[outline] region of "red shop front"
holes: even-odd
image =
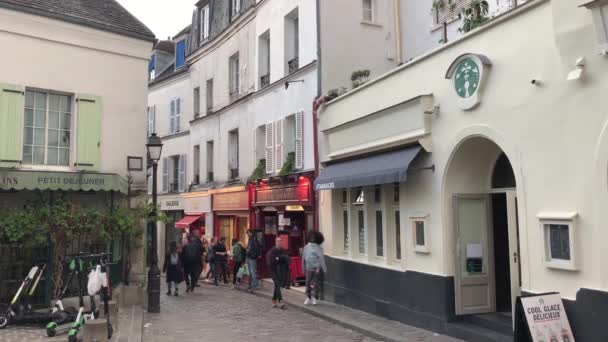
[[[277,235],[281,236],[291,258],[291,276],[292,282],[303,280],[304,276],[301,257],[303,248],[307,241],[306,236],[308,232],[314,229],[314,219],[315,211],[313,202],[312,183],[312,174],[302,174],[284,177],[276,180],[259,181],[252,184],[252,218],[257,235],[263,235],[263,248],[264,254],[274,246],[274,242]],[[265,264],[260,266],[260,273],[262,277],[268,277],[270,273]]]
[[[247,244],[247,238],[246,232],[249,227],[250,204],[249,193],[245,186],[239,186],[212,191],[212,207],[214,218],[214,231],[213,236],[217,238],[225,237],[227,247],[230,248],[233,237],[239,239],[242,243]]]

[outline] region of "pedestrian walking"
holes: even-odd
[[[182,269],[183,267],[181,257],[177,250],[177,244],[174,240],[170,245],[170,251],[166,254],[164,263],[163,268],[163,274],[166,273],[166,279],[168,290],[166,295],[171,295],[171,289],[174,288],[174,296],[178,296],[178,286],[183,280],[183,274]]]
[[[232,248],[233,272],[233,286],[237,289],[237,274],[239,270],[243,265],[245,261],[245,257],[246,251],[244,247],[242,246],[237,238],[233,238],[232,243]]]
[[[226,239],[225,237],[221,237],[218,242],[213,248],[214,257],[215,263],[215,271],[214,284],[218,287],[218,280],[221,276],[225,284],[228,284],[227,275],[227,259],[228,255],[227,250],[225,243]]]
[[[274,285],[274,290],[272,300],[272,307],[280,307],[281,309],[285,309],[285,305],[282,300],[281,287],[283,287],[286,275],[288,271],[290,260],[286,250],[283,247],[281,238],[277,237],[275,240],[275,246],[269,250],[266,256],[266,262],[271,271]]]
[[[190,239],[187,245],[183,248],[182,256],[184,267],[184,272],[186,275],[186,281],[187,287],[186,292],[193,292],[202,271],[202,261],[203,249],[198,230],[193,230],[190,236]]]
[[[307,298],[304,303],[304,305],[316,305],[319,298],[320,300],[320,292],[322,285],[322,280],[327,271],[323,249],[321,246],[324,241],[324,237],[322,233],[313,231],[309,235],[309,243],[304,247],[302,255],[303,269],[306,277],[305,280]],[[314,290],[314,297],[312,293]]]
[[[257,268],[257,258],[261,256],[262,252],[259,243],[256,238],[253,231],[250,228],[247,232],[248,239],[246,255],[246,262],[249,274],[249,280],[248,291],[251,292],[257,287],[257,276],[256,272]]]
[[[216,238],[212,237],[209,244],[208,243],[206,259],[209,267],[208,266],[208,271],[205,277],[205,279],[210,279],[210,277],[214,277],[211,279],[215,279],[215,273],[214,252],[213,248],[217,242]]]

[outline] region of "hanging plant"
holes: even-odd
[[[279,173],[279,176],[283,176],[291,174],[295,169],[295,152],[289,152],[286,160],[281,169]]]
[[[468,5],[464,8],[462,12],[463,16],[463,26],[457,30],[462,33],[467,33],[483,25],[490,19],[488,15],[489,11],[489,3],[485,0],[471,0]]]

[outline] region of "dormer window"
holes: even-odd
[[[175,47],[175,69],[179,69],[185,66],[186,52],[186,43],[185,39],[181,39],[183,40],[178,41]]]
[[[149,62],[149,78],[150,80],[154,80],[155,76],[155,56],[153,53],[152,55]]]
[[[210,26],[209,5],[207,4],[200,9],[200,42],[202,42],[209,38]]]

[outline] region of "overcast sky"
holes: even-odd
[[[192,13],[196,0],[116,0],[126,8],[153,31],[158,39],[167,39],[167,37],[175,35],[184,28],[191,23],[192,17]]]

